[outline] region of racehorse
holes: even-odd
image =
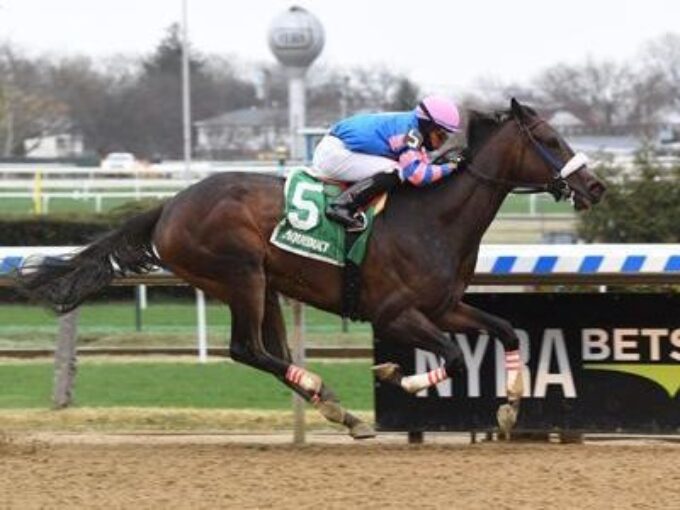
[[[405,184],[393,193],[384,212],[377,217],[361,272],[363,282],[358,310],[360,319],[371,322],[375,335],[383,341],[399,342],[437,354],[445,364],[427,374],[404,376],[399,366],[389,363],[374,368],[378,378],[400,385],[412,394],[464,369],[462,351],[448,333],[484,330],[501,341],[506,353],[507,382],[508,401],[515,410],[523,391],[517,336],[509,322],[463,303],[462,298],[474,271],[481,239],[509,192],[519,187],[532,192],[549,192],[557,199],[571,198],[577,211],[598,203],[606,188],[587,168],[585,157],[574,152],[562,137],[533,110],[512,99],[510,110],[491,113],[471,112],[467,130],[466,162],[458,172],[426,188],[415,189]],[[120,274],[141,273],[159,265],[229,306],[232,316],[230,354],[234,360],[271,373],[314,405],[329,421],[344,424],[354,438],[373,437],[373,429],[343,408],[331,390],[318,375],[291,363],[278,293],[336,314],[342,309],[342,268],[283,251],[267,241],[283,214],[283,179],[271,176],[232,172],[213,175],[191,186],[158,207],[134,217],[68,259],[59,261],[45,259],[35,267],[25,267],[17,273],[17,289],[63,313],[73,309]]]

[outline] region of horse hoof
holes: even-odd
[[[507,438],[510,432],[516,423],[518,413],[517,408],[510,404],[504,404],[499,407],[497,411],[497,421],[500,429]]]
[[[355,425],[350,429],[349,433],[351,437],[357,440],[374,438],[376,435],[375,430],[369,425],[365,423],[361,422]]]
[[[400,365],[393,363],[389,362],[378,365],[373,366],[372,370],[376,377],[380,380],[392,383],[397,385],[401,385],[401,380],[403,376]]]

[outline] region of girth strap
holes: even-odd
[[[344,254],[344,261],[342,289],[342,308],[341,313],[342,317],[355,321],[359,319],[359,315],[358,311],[362,284],[361,279],[361,268],[351,260],[349,259],[348,255],[354,244],[360,236],[361,232],[354,232],[346,231]]]

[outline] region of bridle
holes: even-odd
[[[468,171],[476,178],[484,182],[495,185],[502,185],[511,188],[511,192],[519,194],[550,193],[558,201],[571,198],[574,192],[565,179],[588,163],[588,158],[584,153],[578,152],[563,164],[534,136],[532,130],[537,126],[546,122],[542,119],[536,119],[532,124],[527,125],[515,115],[514,120],[524,138],[528,141],[547,165],[553,170],[554,178],[548,183],[527,183],[488,176],[480,171],[469,161],[466,166]]]

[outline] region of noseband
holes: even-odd
[[[538,125],[546,122],[542,119],[538,119],[528,126],[515,116],[515,122],[524,138],[528,141],[538,154],[553,172],[553,179],[548,183],[528,183],[491,177],[480,172],[470,163],[466,166],[473,176],[488,183],[505,185],[511,188],[511,192],[517,194],[550,193],[557,201],[569,199],[573,196],[573,191],[566,180],[568,176],[577,171],[587,164],[588,158],[584,153],[578,152],[563,164],[534,136],[532,130]]]

